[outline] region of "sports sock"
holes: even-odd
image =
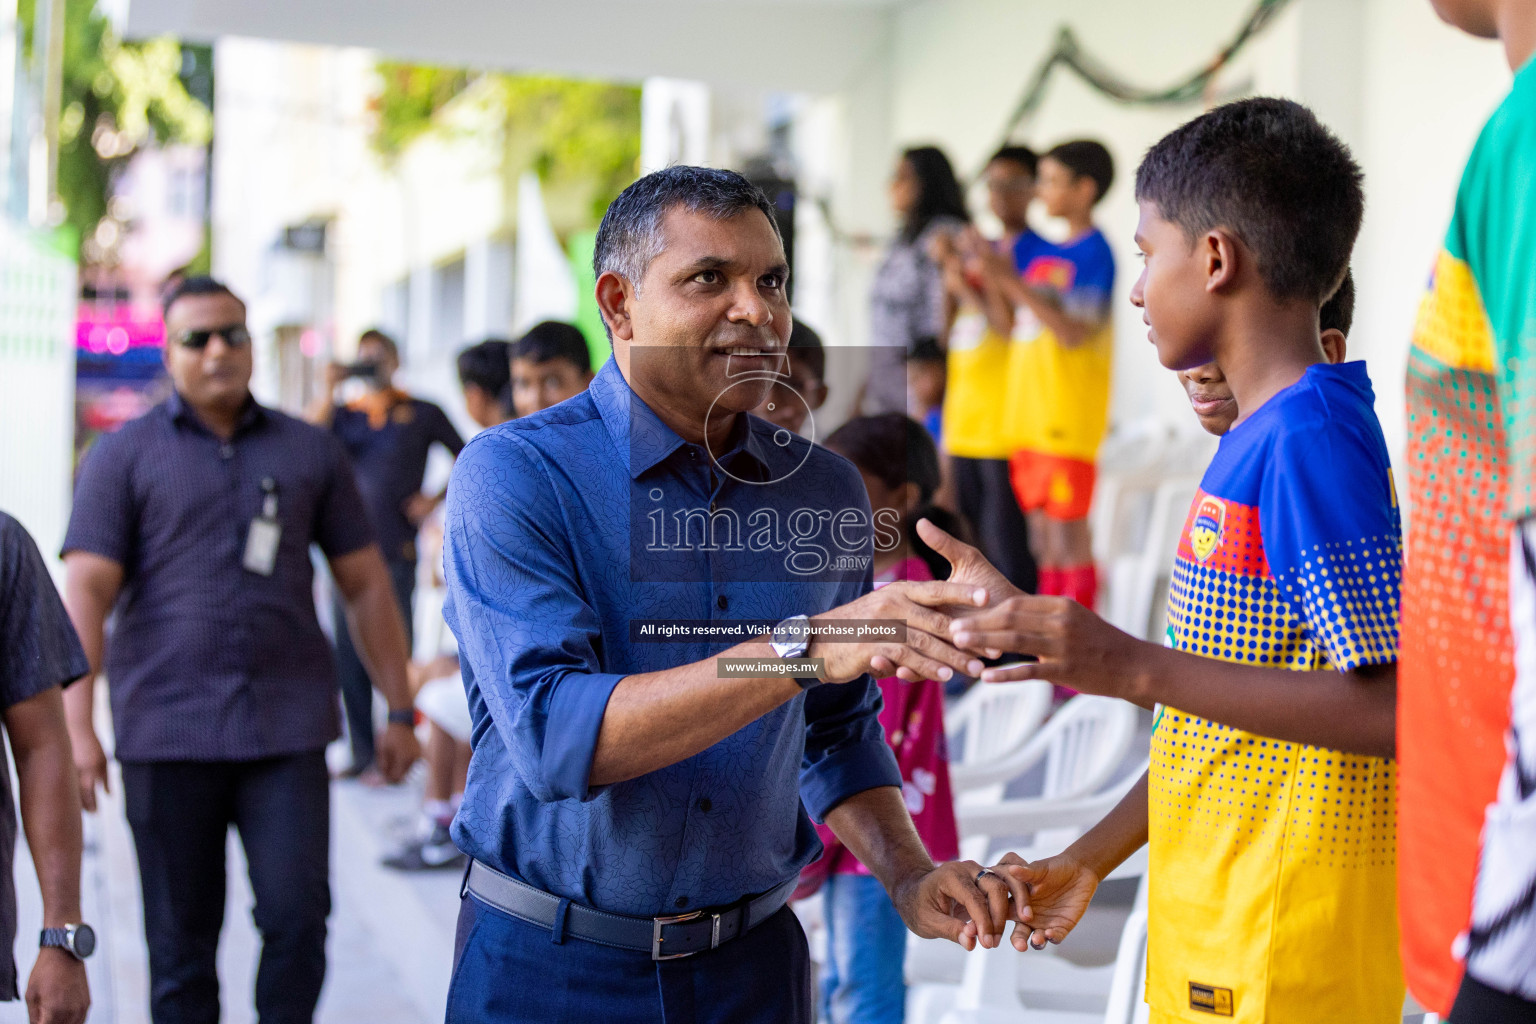
[[[1059,569],[1041,566],[1037,572],[1037,594],[1044,596],[1051,596],[1063,594],[1063,571]]]
[[[1091,610],[1095,608],[1097,592],[1097,578],[1096,567],[1091,563],[1060,569],[1061,587],[1059,593],[1072,598]]]

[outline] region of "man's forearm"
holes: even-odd
[[[600,728],[589,777],[589,785],[596,786],[625,781],[680,762],[714,745],[802,692],[795,679],[780,676],[719,678],[718,658],[753,658],[775,662],[778,657],[765,637],[741,644],[713,657],[668,670],[625,676],[611,693]]]
[[[1239,665],[1147,644],[1135,678],[1133,701],[1146,707],[1158,702],[1252,734],[1358,754],[1390,758],[1395,755],[1396,666],[1384,666],[1352,672],[1321,671],[1307,672]]]
[[[81,921],[80,882],[82,843],[81,820],[78,784],[58,691],[50,690],[7,710],[5,718],[16,760],[22,823],[41,889],[44,927],[56,927]]]
[[[844,846],[878,878],[887,891],[894,896],[903,884],[931,872],[935,866],[916,830],[899,788],[892,786],[882,786],[855,794],[836,806],[826,817],[826,823]]]

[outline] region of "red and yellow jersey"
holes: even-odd
[[[1147,995],[1154,1021],[1208,1022],[1213,1014],[1252,1024],[1347,1021],[1353,1024],[1396,1024],[1403,998],[1395,901],[1395,765],[1391,762],[1248,734],[1169,707],[1154,725],[1149,793],[1150,855]],[[1217,660],[1298,671],[1343,671],[1397,660],[1401,537],[1390,466],[1363,363],[1315,366],[1224,437],[1193,504],[1177,554],[1169,601],[1169,639],[1175,648]]]
[[[1114,260],[1108,243],[1101,232],[1094,229],[1064,244],[1053,243],[1032,232],[1026,232],[1015,245],[1014,258],[1026,285],[1055,297],[1069,316],[1100,325],[1079,346],[1067,347],[1026,308],[1019,308],[1006,366],[1007,400],[1001,426],[1010,448],[1094,463],[1107,428],[1113,351],[1113,333],[1109,307],[1114,279]]]
[[[1508,600],[1509,522],[1536,512],[1536,223],[1536,67],[1529,62],[1515,77],[1510,94],[1486,125],[1470,157],[1457,196],[1455,211],[1416,322],[1407,373],[1410,538],[1402,607],[1404,638],[1399,686],[1398,750],[1401,761],[1401,896],[1404,965],[1409,985],[1421,1004],[1447,1014],[1460,984],[1461,966],[1452,954],[1454,939],[1469,924],[1485,809],[1494,799],[1503,765],[1514,674]]]
[[[1006,459],[1013,451],[1003,428],[1003,412],[1008,402],[1007,371],[1010,342],[990,328],[984,314],[975,310],[967,310],[958,315],[949,335],[947,362],[947,377],[941,434],[945,450],[956,456],[977,459]]]

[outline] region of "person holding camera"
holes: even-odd
[[[355,363],[328,365],[324,388],[311,408],[311,421],[330,429],[349,453],[369,519],[384,555],[409,639],[414,618],[418,527],[443,499],[444,492],[428,495],[421,490],[431,446],[439,443],[456,458],[465,443],[439,405],[414,397],[393,385],[399,362],[397,344],[383,332],[372,328],[360,335]],[[338,595],[335,622],[336,659],[352,758],[345,777],[357,777],[369,772],[374,763],[372,683],[350,635]],[[347,381],[358,381],[355,395],[339,403],[338,393]]]

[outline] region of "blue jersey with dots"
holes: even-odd
[[[1331,1019],[1388,1022],[1400,1018],[1402,997],[1395,910],[1395,769],[1392,762],[1258,737],[1168,707],[1154,729],[1149,786],[1151,877],[1149,912],[1149,1001],[1160,1019],[1215,1012],[1253,1021],[1311,1020],[1325,1006]],[[1300,381],[1276,395],[1224,437],[1191,508],[1175,562],[1168,607],[1169,643],[1177,649],[1229,662],[1302,671],[1345,671],[1397,661],[1401,536],[1390,464],[1364,363],[1311,366]]]

